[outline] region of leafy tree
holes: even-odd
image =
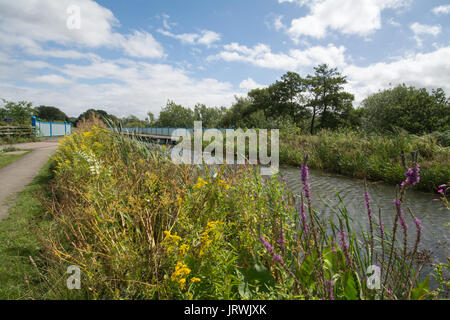
[[[52,121],[68,121],[69,119],[67,115],[59,109],[55,107],[51,106],[45,106],[41,105],[35,109],[36,111],[36,116],[41,119],[43,120]]]
[[[248,123],[246,121],[250,114],[254,113],[254,105],[251,98],[247,97],[237,97],[236,95],[235,99],[236,101],[232,105],[222,117],[220,121],[220,127],[226,127],[231,128],[232,126],[246,128],[244,127],[248,127]]]
[[[308,115],[307,114],[304,104],[305,99],[304,94],[307,88],[305,80],[298,74],[294,72],[288,72],[281,77],[281,81],[277,81],[269,87],[271,106],[270,114],[278,116],[290,116],[295,122],[303,118]]]
[[[353,108],[352,103],[354,97],[351,93],[345,92],[343,87],[347,82],[346,77],[341,75],[336,68],[330,68],[325,63],[314,68],[315,72],[314,75],[308,75],[306,81],[307,89],[309,93],[309,97],[307,105],[312,111],[310,130],[311,134],[314,134],[316,116],[320,116],[320,127],[325,128],[336,128],[343,123]]]
[[[22,101],[16,102],[9,101],[2,99],[4,104],[3,108],[0,108],[0,114],[2,118],[13,118],[13,123],[20,124],[31,124],[31,118],[35,113],[34,109],[31,102]]]
[[[438,89],[428,92],[425,88],[417,89],[411,86],[399,85],[397,87],[381,91],[370,96],[363,101],[364,115],[363,124],[367,131],[393,132],[396,128],[401,128],[415,134],[427,133],[435,131],[444,131],[450,129],[450,105],[449,100],[442,89]]]
[[[156,125],[163,127],[192,127],[194,120],[194,113],[190,108],[186,108],[173,102],[174,101],[168,101],[165,107],[161,111],[157,120]]]
[[[218,126],[219,126],[220,120],[223,115],[226,111],[226,108],[208,107],[206,105],[202,104],[197,104],[194,108],[194,120],[197,121],[202,121],[202,126],[205,128],[214,128]]]
[[[152,112],[148,112],[147,115],[146,122],[147,122],[149,126],[153,126],[155,123],[155,117],[153,113]]]

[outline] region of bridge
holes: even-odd
[[[184,127],[185,128],[177,127],[179,128],[173,127],[124,127],[115,129],[119,131],[123,134],[132,137],[137,137],[143,140],[150,142],[162,144],[176,144],[177,141],[173,141],[171,138],[174,131],[177,130],[181,130],[192,136],[194,128]],[[216,128],[224,133],[225,129],[221,128]],[[208,129],[203,128],[203,132]]]

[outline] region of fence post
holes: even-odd
[[[65,120],[64,123],[64,136],[67,135],[66,122]]]
[[[36,125],[36,118],[34,115],[32,118],[32,125],[34,128],[35,136],[37,132]]]
[[[170,126],[168,126],[167,131],[168,135],[167,133],[168,137],[170,134]]]
[[[52,130],[52,121],[51,120],[49,121],[50,125],[50,137],[54,136],[53,135]]]

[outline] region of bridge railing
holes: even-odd
[[[154,135],[167,136],[171,136],[175,130],[179,130],[183,131],[192,135],[193,133],[194,128],[186,127],[182,128],[182,127],[175,128],[177,127],[123,127],[122,130],[124,132],[131,133],[139,135],[140,134]],[[225,130],[230,129],[235,129],[233,128],[215,128],[221,131],[223,133],[225,133]],[[208,130],[205,128],[203,128],[203,131]],[[120,130],[117,127],[116,130]]]

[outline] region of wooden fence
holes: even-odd
[[[35,131],[33,127],[29,126],[0,126],[0,137],[31,137],[35,135]]]

